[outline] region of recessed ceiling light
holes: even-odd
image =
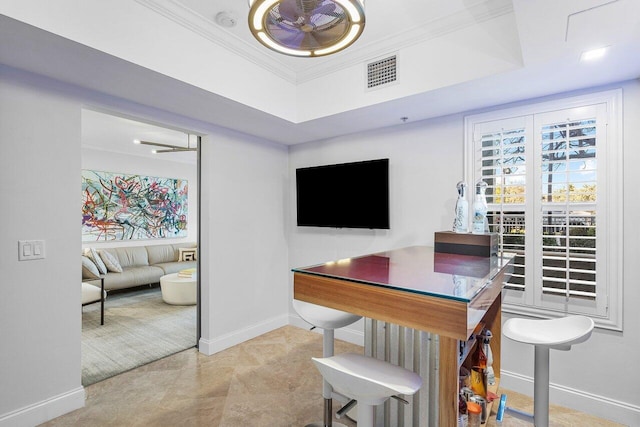
[[[591,61],[599,59],[603,57],[608,49],[608,47],[601,47],[603,48],[599,48],[586,51],[583,52],[580,59],[582,61]]]

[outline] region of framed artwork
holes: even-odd
[[[82,240],[86,242],[93,241],[138,240],[187,237],[188,202],[188,181],[183,179],[142,176],[90,170],[82,170]]]

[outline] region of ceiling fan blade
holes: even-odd
[[[301,42],[301,46],[305,48],[306,49],[315,49],[319,47],[320,47],[320,43],[318,41],[315,37],[315,36],[314,32],[304,33],[304,37]]]
[[[296,29],[292,29],[287,27],[275,26],[269,26],[269,32],[271,35],[273,37],[283,44],[289,47],[296,48],[300,46],[304,37],[306,33],[303,32]]]
[[[319,15],[330,15],[334,12],[336,8],[336,4],[332,2],[333,3],[325,3],[320,5],[313,10],[310,15],[312,16]]]
[[[297,4],[296,0],[283,0],[278,7],[278,12],[281,16],[283,18],[290,22],[297,22],[303,14]]]
[[[334,27],[314,30],[312,33],[320,46],[324,46],[328,43],[332,43],[337,41],[344,36],[345,28],[342,26],[336,26]]]

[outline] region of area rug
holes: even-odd
[[[83,307],[82,347],[82,384],[86,386],[192,347],[196,345],[196,306],[178,306],[166,304],[162,300],[160,289],[156,287],[109,295],[105,302],[105,324],[100,326],[100,303],[94,304]]]

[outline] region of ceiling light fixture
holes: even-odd
[[[153,142],[137,140],[133,140],[134,144],[147,145],[157,147],[161,147],[164,149],[154,149],[151,151],[155,154],[180,152],[197,151],[197,148],[191,147],[189,139],[187,141],[187,147]]]
[[[599,59],[603,57],[608,49],[608,47],[603,47],[595,49],[594,49],[582,52],[580,60],[583,61],[590,61]]]
[[[232,28],[237,24],[237,20],[233,12],[223,11],[216,14],[215,18],[215,22],[219,25],[226,28]]]
[[[288,55],[302,57],[319,57],[339,52],[354,43],[361,35],[365,26],[364,0],[249,0],[250,9],[248,18],[249,28],[256,39],[265,46],[275,51]]]

